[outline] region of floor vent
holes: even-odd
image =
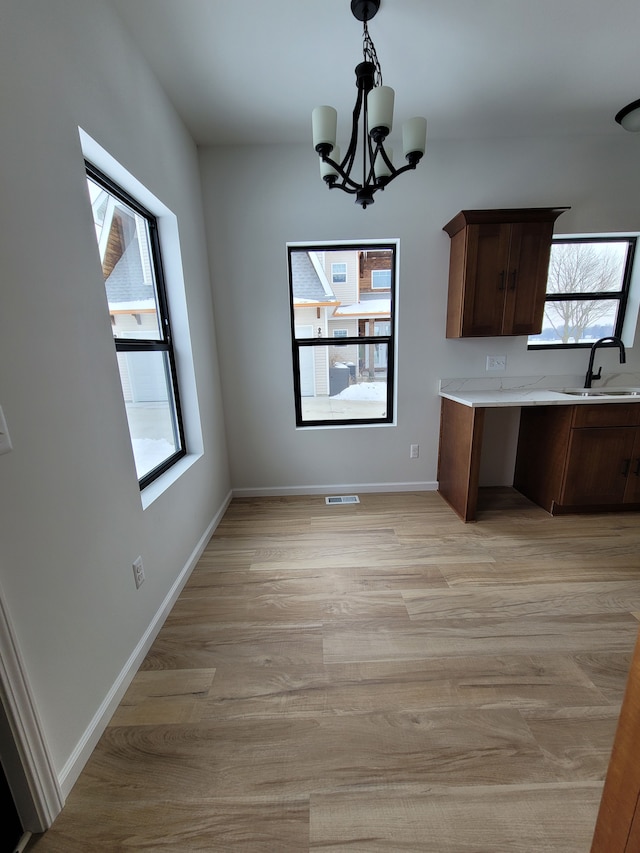
[[[331,496],[325,498],[325,504],[351,504],[360,503],[358,495],[349,495],[347,496]]]

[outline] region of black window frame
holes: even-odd
[[[301,428],[384,425],[394,424],[395,364],[395,346],[398,243],[394,241],[381,241],[372,243],[356,242],[321,244],[291,244],[287,246],[288,274],[292,351],[294,399],[296,427]],[[291,255],[295,252],[315,252],[324,253],[331,252],[388,250],[392,253],[390,293],[390,335],[342,336],[338,345],[335,338],[302,338],[296,339],[292,268]],[[304,420],[302,414],[302,402],[300,382],[300,350],[305,347],[317,347],[377,344],[387,344],[386,414],[382,418],[357,418]]]
[[[167,379],[167,387],[171,389],[175,412],[174,436],[178,449],[159,464],[138,479],[140,491],[142,491],[187,455],[182,412],[178,383],[176,363],[161,250],[157,219],[151,212],[106,174],[85,158],[86,175],[145,219],[147,223],[151,256],[154,269],[155,291],[160,337],[156,339],[125,339],[114,336],[115,352],[166,352],[169,368]]]
[[[552,246],[557,244],[600,243],[613,243],[626,242],[628,247],[621,287],[619,290],[595,293],[589,292],[561,293],[545,294],[545,307],[547,302],[588,301],[613,301],[618,302],[618,309],[615,326],[612,335],[620,338],[622,334],[632,277],[634,260],[636,252],[637,239],[636,235],[622,234],[614,234],[604,235],[600,234],[576,237],[566,236],[553,237]],[[528,340],[527,351],[579,349],[590,349],[594,341],[573,342],[551,341],[544,343],[532,343]]]

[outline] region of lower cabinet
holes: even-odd
[[[582,509],[640,509],[640,404],[611,404],[590,404],[561,407],[530,407],[522,410],[514,483],[515,488],[551,513],[578,511]]]
[[[572,429],[571,434],[564,487],[560,496],[560,503],[568,505],[601,505],[629,503],[640,500],[640,428],[626,427]]]

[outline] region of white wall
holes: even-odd
[[[507,375],[585,373],[587,352],[526,352],[526,338],[445,340],[449,238],[441,228],[462,208],[572,206],[556,222],[556,233],[640,230],[640,137],[614,128],[611,135],[586,139],[518,139],[428,142],[426,156],[416,172],[404,175],[377,197],[374,205],[364,211],[343,193],[324,188],[313,146],[217,148],[200,152],[211,263],[220,352],[233,484],[236,489],[272,491],[344,484],[432,484],[436,481],[439,419],[438,378],[485,375],[486,355],[508,355]],[[295,430],[287,296],[286,241],[400,238],[398,397],[397,426],[338,430]],[[497,469],[486,476],[496,482],[511,482],[497,459]],[[628,352],[628,369],[640,366],[640,345]],[[420,459],[409,460],[409,444],[420,443]]]
[[[65,789],[75,778],[74,752],[96,721],[96,715],[206,531],[224,506],[230,490],[197,157],[194,144],[107,5],[99,0],[4,0],[0,33],[0,60],[2,133],[0,165],[0,399],[13,441],[14,452],[0,457],[0,582],[57,773]],[[78,126],[91,135],[177,216],[202,428],[204,453],[174,485],[143,511],[132,456],[85,181]],[[130,564],[142,554],[147,580],[137,592]]]

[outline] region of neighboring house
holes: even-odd
[[[292,252],[291,257],[291,271],[295,334],[297,338],[318,337],[330,339],[351,338],[389,334],[391,321],[391,253],[387,250],[367,251],[350,249],[344,250],[310,251]],[[302,396],[321,396],[331,394],[330,368],[340,364],[351,368],[351,382],[365,378],[370,381],[377,377],[386,378],[386,349],[373,344],[336,344],[332,347],[302,348],[300,364]]]
[[[117,339],[153,339],[159,336],[155,289],[145,222],[129,208],[93,183],[89,182],[95,226],[113,333]],[[144,353],[136,353],[134,364],[130,353],[118,352],[118,362],[124,398],[127,403],[156,402],[166,400],[166,382],[162,365]]]

